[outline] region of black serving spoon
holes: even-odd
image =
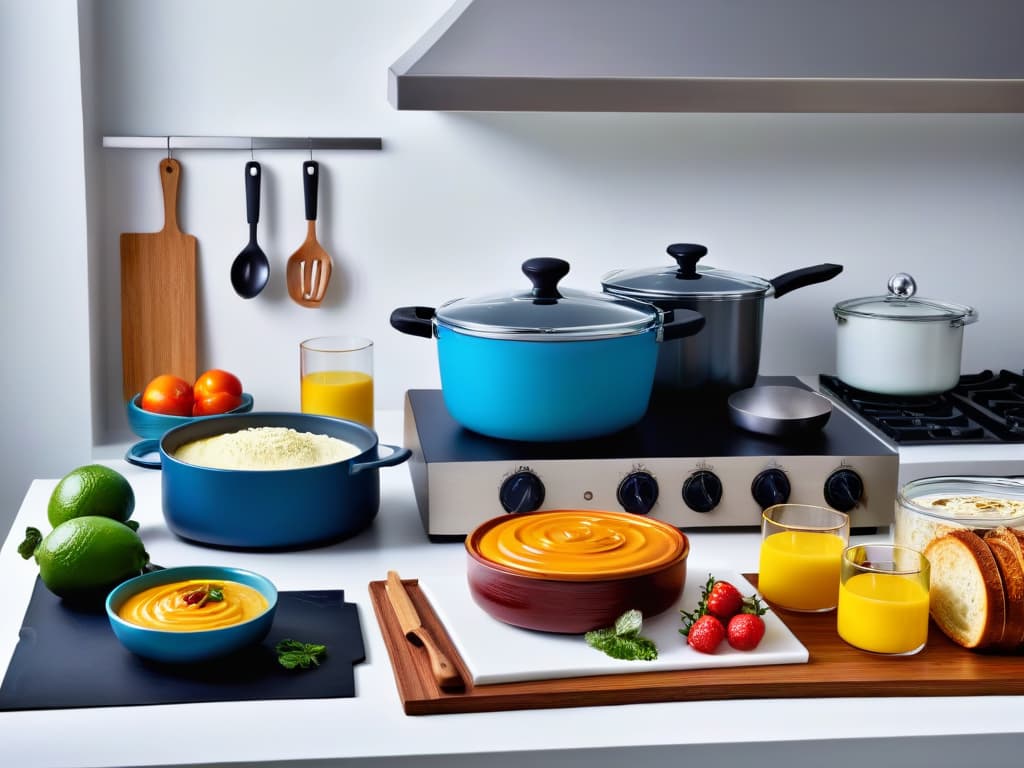
[[[269,278],[269,261],[257,242],[256,230],[259,218],[261,177],[262,173],[260,163],[253,161],[248,161],[245,167],[246,209],[250,232],[250,238],[248,243],[235,259],[231,267],[231,282],[237,294],[246,299],[253,298],[263,290]]]

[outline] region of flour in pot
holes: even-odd
[[[299,431],[283,427],[252,427],[246,429],[201,439],[184,444],[172,453],[175,459],[187,463],[210,468],[241,470],[265,470],[305,468],[342,461],[358,455],[361,451],[355,445],[330,436]]]

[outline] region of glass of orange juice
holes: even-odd
[[[372,428],[374,415],[373,356],[373,343],[370,339],[356,336],[324,336],[305,340],[300,343],[300,372],[301,412],[338,417],[358,422]]]
[[[914,655],[925,647],[928,637],[930,565],[926,557],[915,549],[891,544],[867,544],[848,547],[844,552],[841,563],[840,585],[837,615],[837,629],[841,638],[854,647],[877,654],[892,655]]]
[[[775,607],[796,611],[813,612],[829,611],[836,607],[838,599],[841,556],[849,541],[849,516],[831,508],[800,504],[776,504],[762,512],[762,535],[758,589],[762,596]]]

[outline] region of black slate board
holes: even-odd
[[[197,665],[182,666],[151,662],[131,654],[116,639],[102,608],[90,611],[73,609],[56,597],[37,579],[25,616],[18,643],[0,689],[0,710],[49,709],[226,701],[354,697],[355,693],[353,664],[366,659],[357,605],[344,602],[343,590],[280,592],[274,622],[265,642],[227,657]],[[327,656],[318,668],[307,670],[286,670],[277,663],[273,647],[284,638],[326,644]]]

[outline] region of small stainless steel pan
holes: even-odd
[[[806,389],[792,386],[756,386],[733,393],[729,398],[728,403],[731,417],[738,426],[754,432],[779,437],[803,434],[819,430],[828,422],[832,411],[832,405],[826,397]]]

